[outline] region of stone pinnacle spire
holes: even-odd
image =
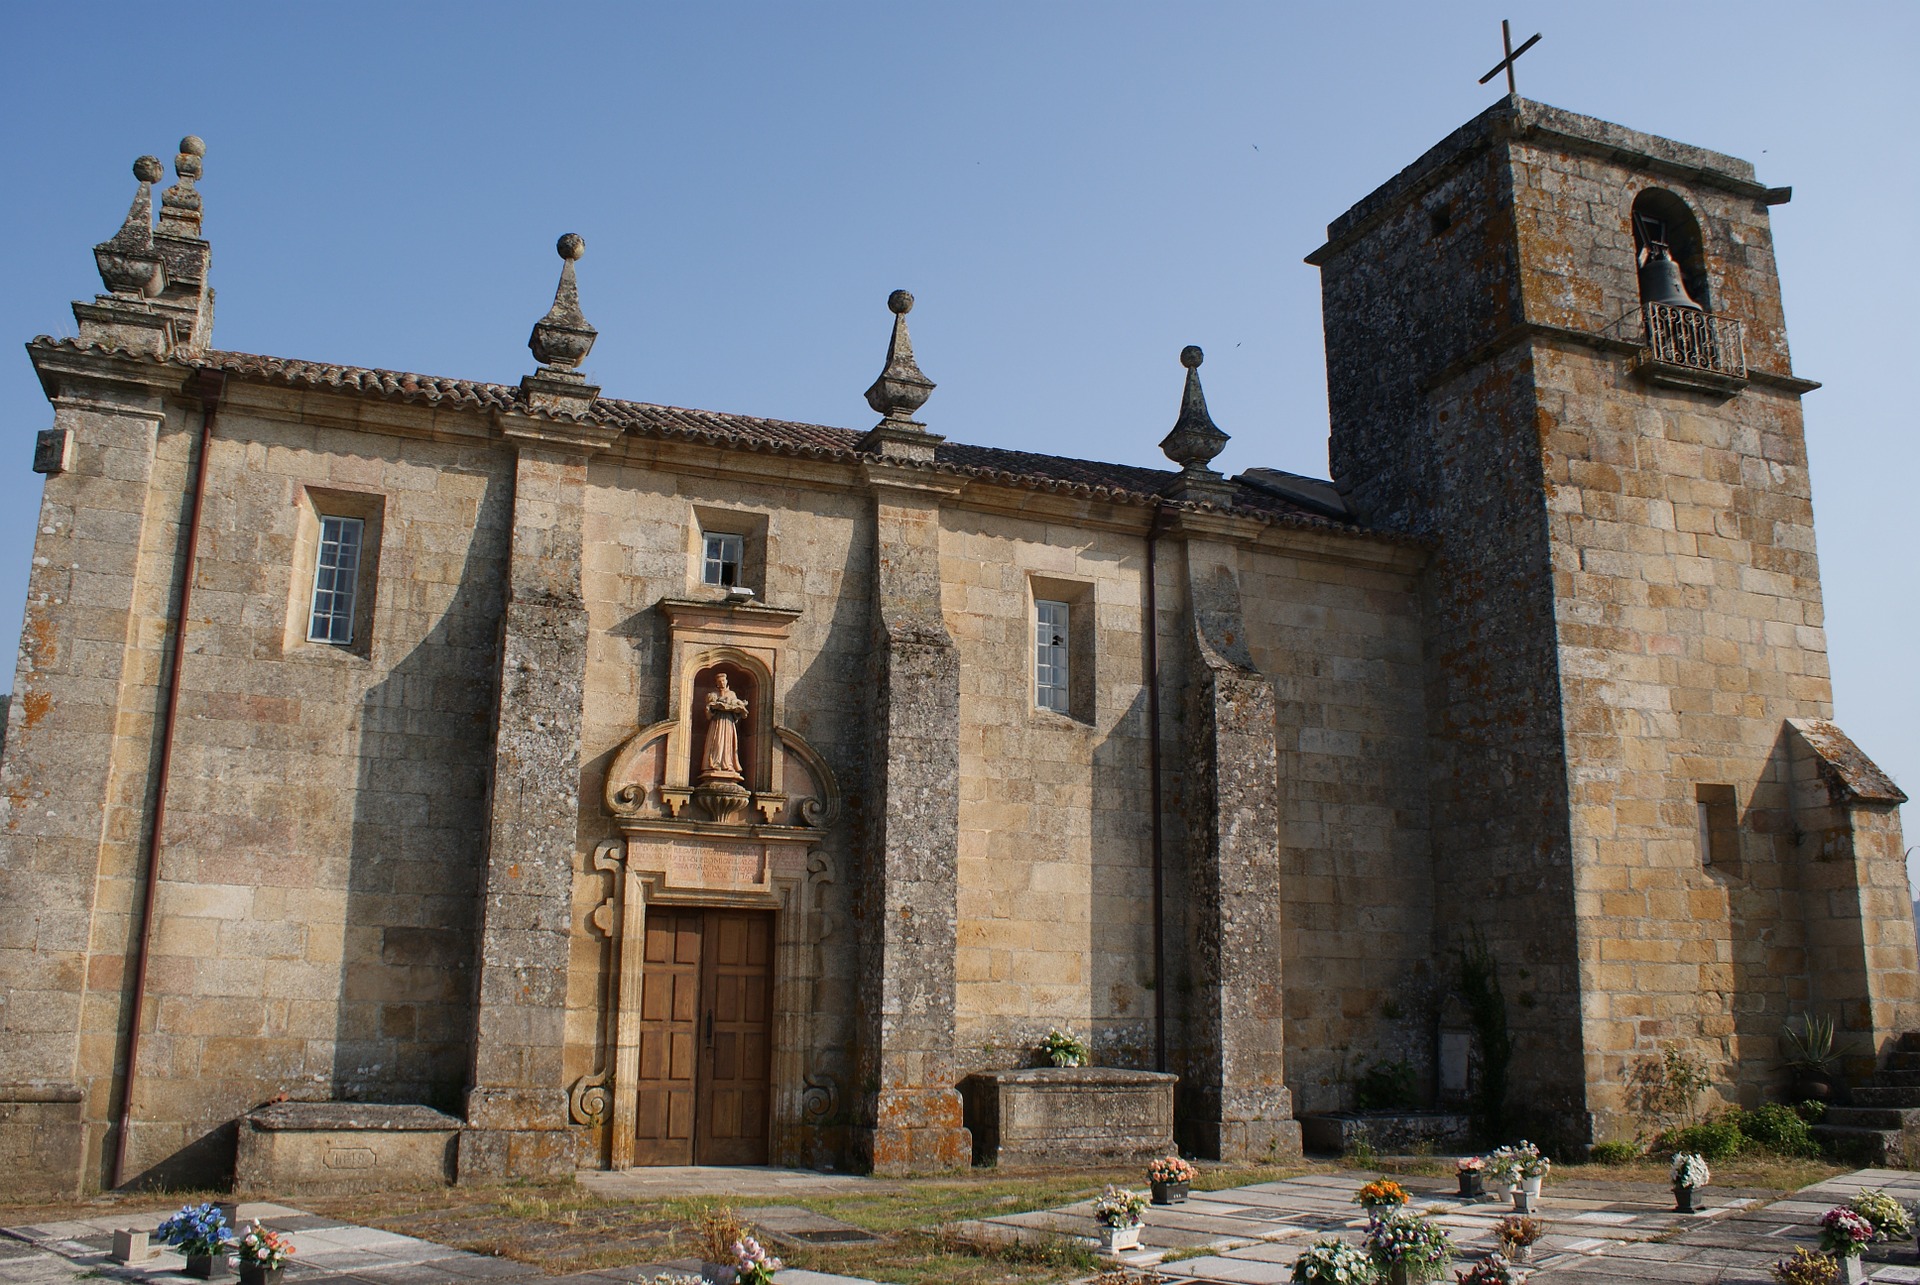
[[[527,345],[541,365],[537,372],[522,379],[521,386],[531,409],[552,416],[579,418],[588,415],[599,391],[576,369],[592,350],[598,331],[587,322],[580,308],[575,263],[584,255],[584,238],[572,232],[559,237],[555,250],[564,262],[551,308],[533,327]]]
[[[912,415],[929,397],[936,385],[919,370],[915,360],[906,317],[914,305],[913,295],[904,290],[894,290],[888,298],[888,307],[895,315],[885,368],[864,395],[871,408],[885,416],[886,421],[901,425],[915,424]]]
[[[1170,489],[1175,498],[1231,502],[1231,486],[1208,464],[1223,450],[1230,439],[1210,418],[1198,372],[1205,355],[1200,347],[1190,344],[1181,351],[1180,360],[1187,373],[1180,412],[1174,427],[1159,445],[1168,458],[1182,467],[1182,472]]]
[[[174,164],[177,181],[161,195],[160,232],[170,235],[197,238],[201,234],[202,202],[196,184],[203,171],[204,141],[197,136],[189,135],[181,140]]]
[[[589,353],[598,333],[585,319],[580,308],[574,263],[584,255],[584,238],[569,232],[558,239],[555,249],[564,262],[553,303],[547,314],[533,328],[527,345],[548,374],[572,374]]]
[[[160,294],[168,283],[164,264],[153,245],[151,186],[163,176],[162,163],[154,156],[140,156],[132,165],[139,186],[123,226],[113,238],[94,247],[97,267],[103,282],[112,295],[121,298],[151,298]]]
[[[945,439],[911,417],[928,398],[936,385],[917,367],[906,319],[915,302],[911,293],[897,289],[888,296],[888,308],[895,315],[885,367],[864,395],[869,405],[884,417],[860,442],[859,450],[897,459],[930,462],[936,457],[936,445]]]

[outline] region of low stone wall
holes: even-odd
[[[85,1127],[82,1119],[83,1093],[76,1085],[14,1084],[0,1086],[0,1162],[7,1170],[0,1188],[16,1199],[47,1196],[70,1197],[80,1194]]]
[[[259,1108],[240,1121],[235,1181],[240,1190],[271,1191],[280,1196],[452,1183],[456,1172],[458,1139],[464,1126],[460,1119],[423,1106],[346,1103],[286,1103]]]
[[[1142,1161],[1174,1153],[1174,1091],[1177,1075],[1113,1068],[1037,1068],[976,1073],[963,1082],[968,1126],[972,1132],[975,1164],[1075,1168],[1091,1163]]]
[[[1344,1155],[1362,1141],[1376,1153],[1411,1154],[1424,1148],[1442,1153],[1467,1151],[1470,1143],[1471,1121],[1469,1115],[1443,1112],[1363,1113],[1343,1112],[1311,1115],[1302,1119],[1303,1146],[1310,1152]]]

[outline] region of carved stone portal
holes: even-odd
[[[818,941],[833,925],[822,899],[832,879],[830,855],[819,850],[840,810],[839,789],[824,759],[782,720],[778,676],[788,632],[798,612],[755,605],[669,600],[661,604],[670,621],[669,717],[637,731],[615,752],[605,784],[605,804],[622,837],[599,844],[592,865],[611,885],[589,922],[609,942],[605,1044],[595,1072],[574,1083],[569,1098],[576,1123],[611,1123],[610,1163],[618,1169],[633,1163],[635,1095],[639,1066],[645,918],[649,905],[693,905],[775,910],[771,1124],[778,1139],[816,1111],[821,1088],[813,1076],[811,998]]]

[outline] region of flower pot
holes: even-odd
[[[258,1264],[242,1263],[239,1267],[239,1277],[240,1285],[281,1285],[283,1267],[266,1267]]]
[[[1868,1279],[1869,1269],[1863,1258],[1857,1254],[1841,1258],[1842,1280],[1848,1285],[1863,1285]]]
[[[1477,1199],[1485,1195],[1484,1172],[1479,1170],[1458,1171],[1459,1195],[1462,1199]]]
[[[209,1280],[222,1280],[231,1278],[232,1270],[229,1258],[224,1254],[213,1255],[205,1254],[187,1254],[185,1261],[184,1274],[190,1277]]]
[[[1697,1188],[1693,1186],[1677,1185],[1672,1188],[1675,1199],[1675,1212],[1685,1214],[1694,1214],[1702,1211],[1695,1204]]]
[[[1528,1243],[1523,1245],[1514,1245],[1506,1256],[1514,1263],[1523,1264],[1532,1264],[1534,1257],[1535,1247],[1533,1243]]]
[[[1795,1077],[1791,1090],[1791,1099],[1796,1102],[1809,1100],[1828,1103],[1833,1094],[1833,1084],[1825,1075],[1802,1074]]]
[[[1514,1187],[1512,1191],[1512,1201],[1515,1212],[1522,1214],[1530,1214],[1536,1211],[1538,1200],[1537,1193],[1530,1193],[1522,1187]]]
[[[1543,1181],[1543,1175],[1522,1176],[1521,1188],[1528,1195],[1537,1198],[1541,1192]]]
[[[1395,1262],[1389,1265],[1386,1279],[1389,1285],[1416,1285],[1416,1278],[1414,1274],[1412,1264],[1407,1262]]]
[[[1187,1182],[1168,1182],[1152,1181],[1151,1186],[1151,1202],[1156,1205],[1167,1205],[1183,1203],[1188,1199],[1191,1184]]]
[[[1136,1249],[1139,1243],[1140,1225],[1136,1223],[1126,1227],[1115,1227],[1103,1224],[1099,1227],[1101,1251],[1108,1253],[1116,1253],[1121,1250]]]

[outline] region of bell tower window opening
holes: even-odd
[[[1070,711],[1069,667],[1070,607],[1065,601],[1035,600],[1035,637],[1036,643],[1035,706],[1064,714]]]
[[[307,635],[307,641],[347,646],[354,642],[354,621],[365,522],[358,518],[322,515],[320,519],[320,533]]]
[[[741,583],[741,570],[744,554],[744,537],[738,534],[720,533],[705,533],[701,582],[707,585],[731,588]]]
[[[1698,221],[1682,198],[1665,189],[1649,188],[1637,194],[1632,206],[1631,222],[1642,302],[1712,310],[1703,240]],[[1662,260],[1670,261],[1677,270],[1677,283],[1673,269],[1663,267]]]

